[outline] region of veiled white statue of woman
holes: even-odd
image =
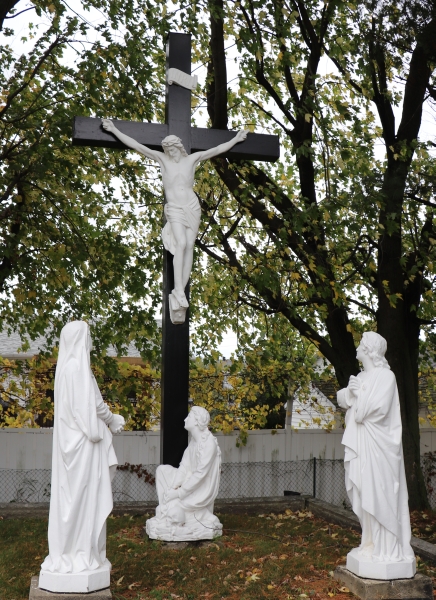
[[[365,332],[357,351],[357,357],[365,369],[356,376],[351,377],[347,388],[340,390],[337,395],[338,404],[346,410],[346,427],[342,442],[345,447],[344,463],[346,488],[353,510],[359,518],[362,528],[361,546],[348,553],[347,568],[358,576],[376,579],[392,579],[413,577],[416,569],[415,557],[410,544],[411,532],[402,444],[402,427],[398,391],[395,377],[384,356],[387,348],[386,339],[374,332]]]
[[[54,420],[51,495],[48,534],[49,554],[41,566],[39,587],[53,592],[87,592],[108,587],[110,578],[110,564],[106,557],[106,520],[113,507],[111,481],[116,470],[117,460],[112,444],[112,435],[107,426],[115,433],[121,431],[125,423],[123,416],[112,414],[103,400],[90,367],[90,352],[92,345],[88,324],[82,321],[72,321],[62,329],[54,384]]]

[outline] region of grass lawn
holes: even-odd
[[[108,523],[107,555],[113,566],[111,588],[114,600],[192,600],[207,599],[252,600],[261,599],[282,600],[306,598],[348,600],[353,596],[331,577],[336,564],[344,564],[346,553],[358,544],[360,536],[356,533],[315,518],[308,512],[292,512],[288,509],[285,513],[252,516],[224,514],[219,516],[224,526],[224,536],[204,547],[191,547],[181,550],[170,550],[160,542],[152,542],[141,536],[146,516],[109,518]],[[42,519],[0,520],[0,600],[28,600],[30,576],[39,574],[40,565],[47,552],[47,519]],[[436,575],[436,568],[430,567],[419,561],[419,571],[431,576]],[[436,521],[430,514],[421,518],[425,526]]]

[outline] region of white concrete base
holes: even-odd
[[[192,542],[206,540],[212,540],[218,537],[222,536],[222,525],[215,527],[205,527],[200,524],[190,525],[167,526],[166,520],[153,517],[146,521],[145,530],[150,539],[154,539],[169,542]]]
[[[44,590],[60,593],[87,593],[108,588],[110,585],[110,576],[111,564],[107,559],[104,565],[92,571],[88,570],[75,573],[55,573],[45,570],[41,570],[39,578],[39,587]]]
[[[374,560],[370,557],[366,557],[359,554],[357,547],[348,553],[346,567],[350,572],[360,577],[365,578],[379,580],[390,580],[414,578],[416,571],[416,561],[415,557],[399,562],[379,562]]]

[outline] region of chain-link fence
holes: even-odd
[[[427,489],[428,498],[431,508],[436,509],[436,455],[433,453],[427,453],[421,457],[421,466],[425,482]]]
[[[309,459],[311,460],[240,463],[222,463],[220,486],[218,498],[244,498],[269,497],[296,494],[308,495],[338,506],[350,507],[345,489],[343,460]],[[0,469],[0,502],[25,502],[29,503],[42,502],[49,502],[51,470],[14,470]],[[112,485],[114,502],[144,502],[157,500],[156,489],[154,481],[157,465],[141,466],[125,465],[117,470]],[[431,456],[422,456],[422,467],[432,508],[436,508],[436,459]]]

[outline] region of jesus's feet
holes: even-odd
[[[176,299],[181,307],[184,308],[188,308],[189,304],[183,291],[181,292],[174,289],[173,288],[172,294]]]

